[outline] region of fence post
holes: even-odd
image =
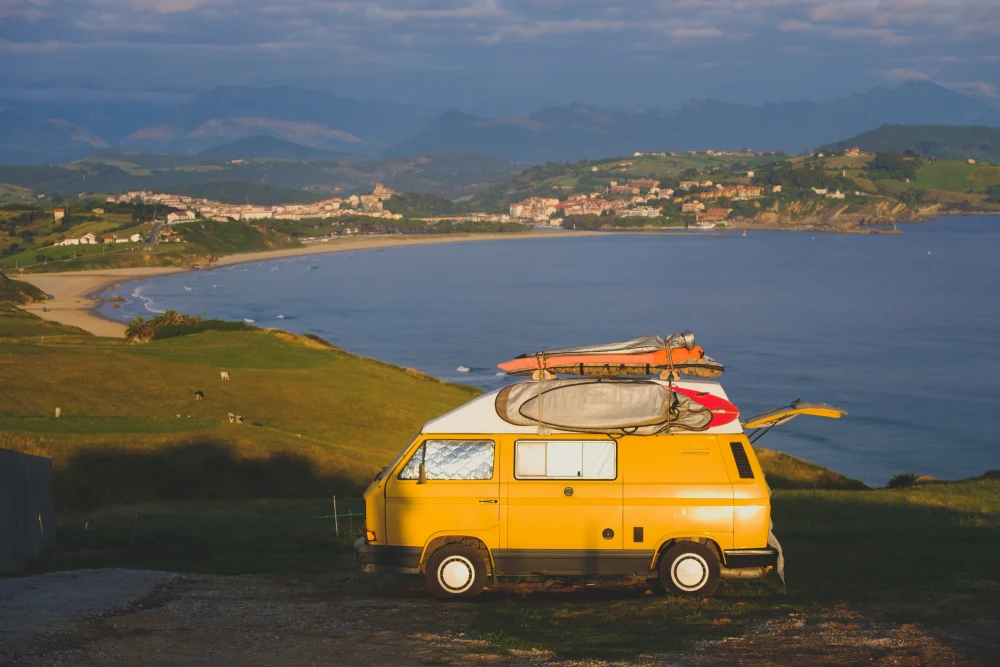
[[[337,515],[337,504],[336,497],[334,494],[333,499],[334,512],[335,526],[335,535],[339,540],[339,523]]]
[[[139,511],[137,511],[134,520],[132,533],[129,546],[130,551],[132,548],[135,536],[137,524],[137,521],[139,517]]]

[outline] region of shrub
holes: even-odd
[[[914,486],[918,478],[917,474],[910,472],[905,472],[894,475],[889,481],[886,488],[905,488]]]

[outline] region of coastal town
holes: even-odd
[[[371,194],[355,194],[345,197],[335,197],[308,204],[284,204],[275,206],[245,205],[234,205],[208,199],[175,194],[154,193],[147,191],[132,191],[107,197],[107,201],[113,203],[126,203],[138,200],[144,203],[153,203],[175,210],[167,214],[166,219],[169,224],[193,221],[197,219],[206,219],[224,222],[252,222],[262,220],[281,220],[326,219],[359,214],[374,218],[391,219],[401,219],[402,215],[392,213],[385,209],[385,202],[397,193],[381,184],[377,184]]]
[[[484,185],[476,195],[452,198],[375,183],[368,188],[294,190],[226,182],[207,188],[160,190],[132,189],[109,194],[89,193],[54,198],[49,208],[42,192],[31,201],[8,204],[0,216],[0,231],[6,232],[6,250],[0,244],[0,266],[28,272],[51,267],[204,262],[229,252],[326,243],[341,237],[495,232],[504,233],[558,229],[581,231],[674,229],[708,233],[729,229],[806,229],[847,233],[900,233],[893,225],[944,211],[991,210],[1000,201],[994,185],[970,202],[974,179],[991,178],[996,167],[973,160],[929,161],[914,154],[872,153],[852,146],[791,157],[751,152],[635,153],[629,157],[532,166],[510,178]],[[925,188],[937,170],[966,173],[969,179],[954,194]]]

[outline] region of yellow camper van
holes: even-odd
[[[538,575],[638,575],[675,594],[712,595],[720,578],[763,578],[778,563],[780,547],[770,532],[770,491],[748,437],[801,414],[837,417],[844,413],[835,407],[818,404],[796,404],[740,423],[734,416],[725,424],[666,429],[620,429],[616,432],[588,432],[587,427],[565,430],[544,415],[558,413],[558,400],[538,406],[537,423],[516,423],[505,412],[511,396],[511,387],[483,395],[425,425],[418,436],[374,480],[365,493],[365,536],[354,545],[364,571],[425,573],[430,590],[440,598],[466,598],[478,595],[490,577]],[[589,392],[635,388],[709,398],[728,400],[719,382],[700,380],[671,381],[650,379],[589,381]],[[553,381],[515,383],[513,391],[542,396]]]

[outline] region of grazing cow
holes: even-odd
[[[234,423],[235,421],[235,415],[231,412],[229,412],[228,415],[228,419],[230,423]]]
[[[194,397],[196,401],[199,400],[203,400],[204,398],[204,394],[203,392],[199,390],[194,393]]]
[[[245,424],[244,420],[242,416],[237,415],[235,418],[236,423],[241,424]]]
[[[230,380],[230,377],[228,371],[221,371],[220,375],[222,381],[226,381]]]

